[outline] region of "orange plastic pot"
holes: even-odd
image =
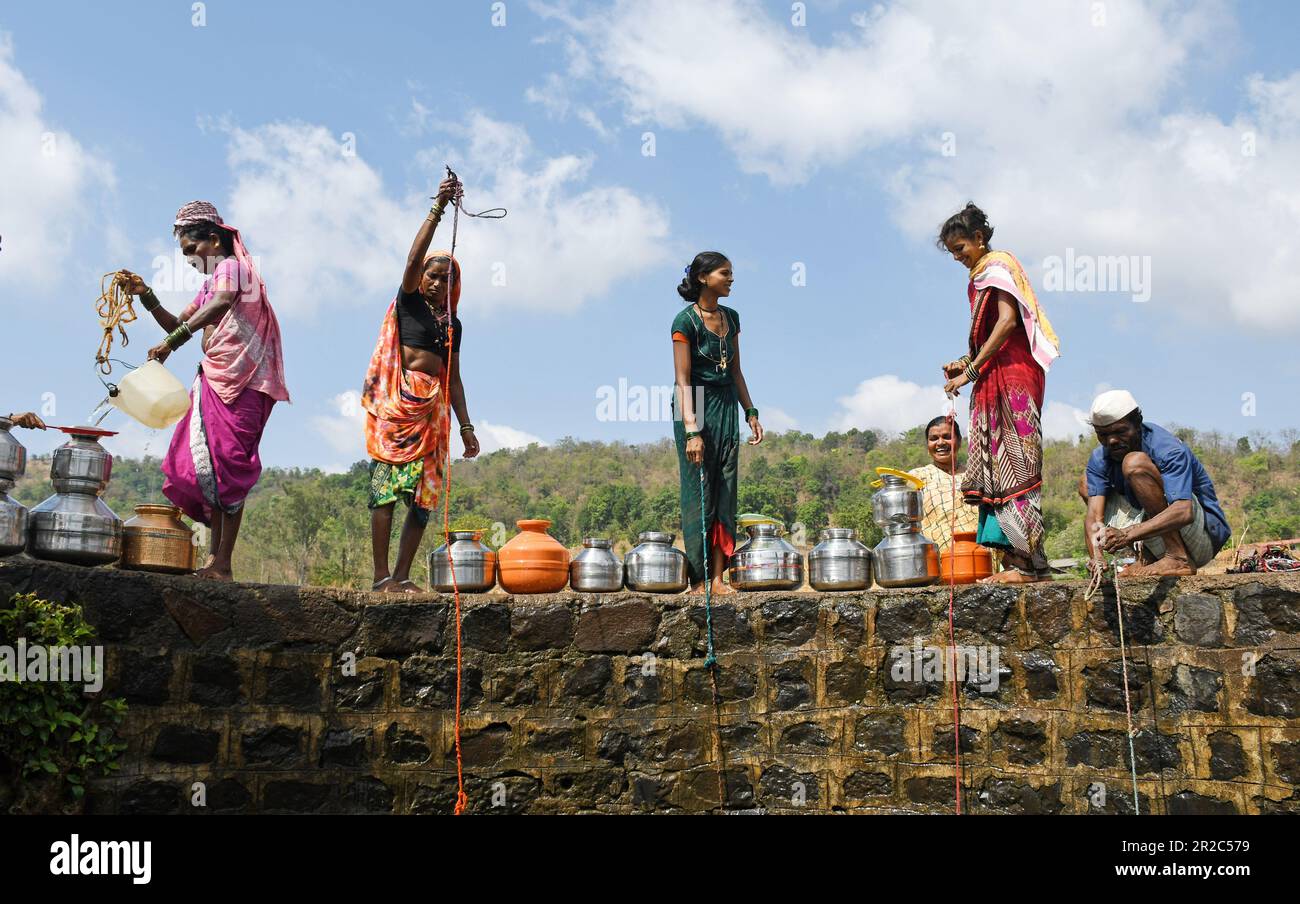
[[[976,532],[958,532],[953,534],[953,542],[949,549],[940,555],[940,574],[942,583],[952,583],[955,575],[955,584],[970,584],[993,574],[993,556],[991,551],[975,543]]]
[[[520,532],[498,550],[498,572],[500,585],[507,593],[522,594],[554,593],[564,589],[568,581],[570,556],[568,550],[546,532],[551,523],[548,519],[523,519],[516,522]]]

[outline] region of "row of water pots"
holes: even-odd
[[[110,481],[113,458],[97,441],[104,431],[67,429],[71,438],[52,453],[50,476],[55,493],[29,511],[7,494],[26,469],[26,450],[10,431],[12,421],[0,416],[0,557],[26,552],[37,558],[89,566],[119,562],[124,567],[171,573],[194,571],[196,554],[192,532],[180,519],[180,510],[168,505],[137,505],[136,516],[124,523],[100,497]]]
[[[650,531],[640,534],[638,545],[620,562],[608,538],[585,538],[581,550],[571,556],[565,547],[545,533],[550,522],[534,519],[518,522],[520,533],[497,552],[481,542],[481,531],[451,531],[448,542],[429,554],[431,584],[435,591],[488,592],[499,582],[504,591],[517,594],[554,593],[568,587],[579,593],[608,593],[627,589],[640,592],[677,593],[689,586],[686,555],[674,546],[672,533]],[[857,540],[852,528],[829,528],[807,556],[808,583],[816,591],[847,591],[868,589],[874,581],[884,588],[925,586],[940,579],[940,567],[934,544],[918,532],[888,534],[873,551]],[[805,558],[780,535],[780,525],[761,523],[747,526],[748,538],[735,548],[727,570],[730,586],[740,591],[793,590],[804,584]],[[962,583],[970,581],[960,562],[956,565]],[[959,547],[957,555],[971,553]],[[951,568],[945,555],[944,569]]]

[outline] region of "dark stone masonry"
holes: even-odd
[[[950,812],[955,804],[952,682],[947,681],[948,591],[940,588],[843,594],[767,593],[730,596],[714,607],[712,625],[719,666],[716,677],[704,666],[707,644],[702,597],[638,594],[463,597],[460,755],[471,813],[691,812],[876,813]],[[92,786],[87,809],[112,813],[451,813],[456,797],[456,639],[453,601],[441,595],[399,597],[314,587],[210,584],[193,579],[67,566],[16,558],[0,562],[0,606],[18,591],[82,605],[107,651],[106,692],[127,698],[126,751],[120,774]],[[1134,713],[1140,807],[1143,813],[1300,813],[1300,576],[1218,576],[1123,584],[1128,694]],[[1111,589],[1086,603],[1081,583],[1059,583],[1022,589],[971,587],[958,591],[953,620],[964,673],[959,680],[963,809],[976,813],[1132,813],[1133,809],[1117,606]]]

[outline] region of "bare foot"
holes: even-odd
[[[1197,569],[1192,563],[1167,555],[1152,564],[1143,566],[1136,573],[1129,569],[1125,569],[1124,576],[1191,576],[1197,574]]]
[[[718,596],[733,595],[738,592],[733,588],[719,580],[715,580],[712,584],[711,591],[711,596]]]
[[[703,594],[704,590],[704,585],[702,582],[690,586],[682,592],[682,595],[696,595]]]
[[[403,594],[417,594],[426,592],[423,589],[407,578],[406,580],[396,581],[389,585],[389,592]]]
[[[1048,576],[1044,576],[1025,574],[1013,568],[1011,568],[977,581],[981,584],[1025,584],[1049,581],[1052,579]]]
[[[215,565],[209,565],[193,573],[195,577],[199,579],[226,582],[233,582],[233,575],[230,568],[220,568]]]
[[[385,576],[374,581],[372,584],[371,592],[389,592],[392,581],[391,576]]]

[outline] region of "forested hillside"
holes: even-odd
[[[499,544],[514,534],[516,518],[550,518],[554,537],[573,548],[587,535],[611,536],[625,545],[640,531],[654,528],[680,533],[676,456],[670,441],[634,446],[563,439],[551,446],[499,452],[453,466],[452,525],[490,529],[486,538]],[[260,581],[368,587],[371,574],[365,462],[343,474],[326,474],[312,470],[268,468],[250,499],[235,563],[238,578]],[[818,530],[830,524],[853,527],[872,545],[880,535],[870,519],[871,480],[877,465],[908,469],[927,462],[920,426],[902,436],[886,439],[870,431],[833,432],[821,437],[800,433],[770,434],[761,446],[741,448],[739,511],[771,514],[790,526],[803,525],[807,544],[816,543]],[[1177,433],[1195,449],[1214,479],[1237,541],[1248,521],[1247,542],[1300,536],[1300,434],[1233,438],[1178,427]],[[1075,490],[1093,442],[1078,443],[1051,442],[1045,450],[1045,507],[1050,558],[1082,555],[1083,504]],[[125,520],[135,504],[163,501],[157,459],[116,460],[106,502]],[[47,460],[33,459],[13,495],[28,506],[50,494]],[[440,541],[441,512],[427,534],[420,560]],[[424,580],[423,563],[414,576]]]

